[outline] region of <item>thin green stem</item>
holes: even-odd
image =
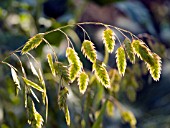
[[[2,61],[2,63],[8,65],[11,69],[12,67],[15,71],[19,72],[18,71],[15,67],[10,64],[6,62]]]
[[[107,96],[107,99],[116,105],[118,109],[120,112],[121,113],[124,111],[121,104],[117,99],[112,96]]]
[[[53,32],[59,31],[63,33],[66,37],[68,42],[68,48],[69,46],[69,42],[72,46],[74,50],[74,47],[71,41],[65,32],[60,29],[64,29],[68,27],[76,26],[76,25],[80,27],[81,27],[82,30],[88,35],[88,34],[84,28],[79,25],[99,25],[107,27],[115,28],[117,30],[125,37],[128,37],[122,32],[128,33],[133,37],[131,38],[135,37],[133,38],[139,39],[138,37],[133,34],[129,31],[115,26],[102,23],[98,22],[82,22],[80,23],[70,24],[63,26],[60,27],[46,32],[45,31],[44,35],[47,35]],[[7,59],[14,53],[24,46],[23,44],[22,46],[21,46],[14,51],[12,52],[6,57],[2,60],[0,62],[1,63]],[[118,38],[117,36],[117,38],[120,43],[120,40]],[[89,35],[88,38],[90,39]]]
[[[80,25],[77,24],[77,26],[81,28],[83,30],[84,34],[84,41],[85,39],[85,33],[90,41],[91,41],[90,37],[86,30]]]
[[[26,78],[26,74],[24,69],[23,66],[21,59],[17,56],[19,55],[16,55],[14,52],[13,54],[18,60],[20,64],[21,69],[24,77]]]
[[[56,62],[57,60],[58,62],[58,58],[54,49],[50,44],[45,38],[42,39],[46,42],[53,52]]]
[[[33,57],[33,55],[28,52],[27,51],[26,55],[29,61],[31,62],[28,56],[29,55],[37,64],[39,68],[40,66],[40,65],[38,61]]]
[[[67,24],[69,25],[62,26],[58,28],[45,32],[44,35],[47,35],[53,32],[55,32],[68,27],[75,26],[77,24]]]
[[[121,47],[122,46],[123,46],[120,40],[116,34],[115,36],[117,39]]]
[[[116,27],[112,27],[121,33],[125,38],[129,38],[118,28]]]
[[[66,37],[68,44],[68,48],[69,46],[69,42],[74,50],[74,45],[72,43],[70,39],[66,33],[60,29],[58,31],[62,32]]]
[[[107,65],[109,58],[109,53],[106,47],[105,48],[105,54],[103,62],[106,64],[104,65]]]
[[[16,52],[24,46],[23,44],[22,46],[21,46],[15,50],[10,53],[9,54],[9,55],[4,58],[4,59],[0,61],[0,63],[2,63],[7,59],[14,53]]]

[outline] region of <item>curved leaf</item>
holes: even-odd
[[[97,62],[93,63],[93,71],[95,71],[95,74],[99,82],[102,82],[100,83],[106,87],[106,88],[110,88],[110,79],[108,74],[104,66],[105,66],[102,62],[102,65],[99,61],[95,61]]]
[[[89,79],[88,75],[84,72],[81,72],[78,78],[78,82],[79,88],[80,93],[84,94],[86,90],[88,85]]]
[[[118,70],[120,75],[124,76],[124,75],[126,68],[127,65],[126,60],[124,48],[121,46],[117,49],[116,54],[116,59]]]
[[[29,39],[26,43],[22,50],[22,54],[24,54],[28,52],[33,49],[38,47],[42,41],[44,36],[44,33],[40,33],[36,35]]]
[[[102,120],[103,117],[106,109],[106,105],[108,101],[106,100],[102,106],[102,107],[98,116],[92,127],[93,128],[100,128],[100,127]]]
[[[110,54],[111,53],[114,51],[115,41],[115,34],[110,28],[106,28],[108,29],[104,30],[103,35],[103,39],[105,46]]]
[[[91,41],[87,40],[84,40],[83,44],[82,45],[81,50],[85,56],[86,57],[92,62],[96,61],[97,56],[94,45]]]
[[[126,38],[124,41],[125,47],[127,54],[128,57],[132,64],[133,63],[134,65],[135,61],[135,54],[133,53],[133,49],[132,48],[130,39]]]

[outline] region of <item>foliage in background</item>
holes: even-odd
[[[99,85],[102,85],[108,90],[103,92],[104,96],[102,97],[103,101],[102,107],[92,126],[94,128],[101,126],[102,118],[106,109],[106,105],[111,110],[113,104],[120,112],[121,117],[125,122],[129,123],[132,128],[136,127],[136,120],[133,114],[130,110],[125,110],[122,106],[118,99],[114,96],[108,93],[112,91],[112,87],[115,88],[111,84],[116,84],[116,81],[114,82],[116,70],[113,70],[113,73],[109,75],[107,71],[107,67],[103,62],[98,60],[94,44],[89,40],[85,39],[82,44],[82,52],[87,59],[91,60],[92,66],[92,71],[87,71],[83,68],[83,64],[80,59],[78,54],[75,50],[74,46],[72,42],[68,36],[62,29],[74,25],[68,25],[43,33],[37,34],[28,40],[20,51],[20,48],[10,54],[15,56],[18,60],[20,64],[20,68],[21,72],[13,66],[5,61],[7,58],[0,62],[5,64],[11,68],[11,72],[15,85],[16,94],[18,95],[20,89],[21,91],[20,83],[23,83],[23,91],[24,95],[25,108],[27,112],[28,119],[28,123],[34,128],[41,128],[43,124],[44,120],[40,113],[36,110],[34,100],[45,106],[45,117],[46,123],[48,120],[48,100],[45,81],[43,76],[42,69],[38,66],[36,70],[35,66],[40,65],[36,59],[33,55],[28,52],[36,48],[44,42],[48,45],[51,50],[53,55],[47,53],[47,60],[52,73],[54,79],[59,78],[56,82],[57,84],[57,89],[58,105],[61,110],[65,113],[65,117],[67,125],[71,124],[70,114],[67,102],[67,96],[69,93],[68,86],[70,89],[75,80],[78,79],[78,83],[80,93],[84,94],[87,89],[91,91],[90,87],[93,86],[93,81],[96,79]],[[120,46],[115,50],[116,56],[116,60],[118,71],[117,75],[124,76],[127,66],[126,53],[128,54],[128,58],[134,63],[135,60],[133,55],[137,55],[138,58],[144,61],[151,75],[155,81],[159,80],[161,72],[161,59],[157,54],[152,52],[144,42],[130,32],[113,26],[101,23],[91,22],[86,22],[82,23],[73,24],[81,28],[85,35],[89,36],[85,29],[80,25],[101,25],[107,28],[103,31],[103,39],[104,45],[106,49],[105,54],[112,53],[114,50],[115,40],[118,39]],[[67,40],[67,47],[65,53],[66,57],[68,60],[69,65],[65,68],[64,64],[58,60],[57,54],[50,43],[46,40],[45,36],[49,34],[58,31],[64,34]],[[26,56],[29,62],[32,73],[36,77],[38,81],[33,81],[27,78],[27,75],[21,59],[22,56]],[[120,41],[117,36],[111,28],[112,28],[118,31],[125,37],[125,41]],[[85,120],[84,125],[88,128],[87,121],[83,117],[82,120]],[[129,39],[124,33],[131,35],[131,39]],[[40,101],[37,93],[42,94]],[[23,54],[19,57],[16,53],[18,52]],[[30,60],[32,58],[36,65],[32,65],[34,64]],[[130,44],[126,45],[127,39]],[[39,92],[34,93],[35,89]],[[23,78],[23,82],[21,79],[18,78]],[[53,57],[54,55],[54,63],[53,61]],[[132,92],[127,92],[130,94]],[[109,112],[112,113],[112,111]]]
[[[144,63],[143,63],[136,57],[134,61],[133,52],[132,53],[130,61],[136,64],[132,65],[127,61],[128,66],[126,69],[124,77],[121,77],[117,69],[110,68],[106,63],[108,74],[109,75],[111,88],[106,90],[96,80],[90,72],[89,68],[85,70],[90,79],[86,92],[83,91],[84,95],[82,95],[78,92],[81,86],[77,87],[77,83],[80,79],[71,84],[71,90],[68,86],[69,93],[67,103],[70,110],[71,118],[71,127],[90,127],[94,122],[105,123],[102,121],[103,115],[114,117],[113,120],[117,117],[116,113],[118,104],[116,100],[122,102],[123,110],[125,107],[121,95],[125,93],[130,101],[135,101],[138,89],[141,89],[141,85],[142,77],[147,74],[147,69]],[[66,127],[63,113],[59,110],[56,100],[62,100],[62,98],[56,97],[58,94],[58,84],[61,74],[63,75],[62,81],[65,81],[61,84],[67,85],[70,81],[68,75],[68,64],[65,59],[65,54],[63,58],[61,51],[66,48],[60,47],[64,44],[63,40],[64,34],[55,32],[45,35],[45,39],[50,43],[58,55],[58,61],[53,63],[56,70],[56,74],[60,74],[59,76],[55,76],[54,69],[52,72],[53,76],[49,73],[50,69],[47,64],[46,55],[42,48],[47,48],[44,42],[35,50],[30,53],[35,56],[35,57],[39,64],[29,57],[30,63],[26,56],[21,56],[22,64],[28,77],[27,80],[34,81],[35,85],[40,85],[38,76],[40,71],[36,70],[40,67],[43,72],[43,76],[47,87],[47,93],[49,100],[49,113],[47,127]],[[34,35],[38,32],[42,32],[62,26],[62,24],[52,19],[51,20],[41,17],[42,13],[40,8],[35,8],[26,3],[8,0],[6,0],[3,5],[0,11],[3,12],[0,20],[3,26],[2,31],[0,34],[1,38],[1,44],[5,44],[1,47],[3,53],[5,45],[9,47],[13,50],[22,45],[19,43],[25,42],[27,38]],[[7,67],[3,65],[0,70],[2,85],[0,90],[1,104],[0,108],[3,108],[3,121],[0,127],[29,127],[27,124],[27,120],[23,103],[24,99],[19,98],[24,96],[23,82],[21,77],[14,77],[17,82],[17,78],[22,81],[19,85],[11,86],[14,84],[12,80],[9,76],[11,75]],[[36,110],[41,114],[45,122],[45,108],[42,104],[41,97],[42,93],[38,93],[36,89],[31,89],[31,97],[33,97],[37,100],[34,100]],[[146,44],[163,59],[165,51],[165,47],[161,44],[156,42],[146,41]],[[13,54],[8,60],[8,62],[17,68],[19,72],[16,71],[17,75],[21,76],[22,69],[19,68],[20,64]],[[106,113],[105,115],[103,99],[107,94],[115,96],[114,103],[107,100]],[[74,28],[65,28],[66,33],[77,41],[75,35]],[[82,62],[84,62],[84,59],[78,48],[80,48],[73,42],[76,51]],[[11,17],[20,18],[19,22],[10,24],[12,20]],[[123,42],[126,53],[126,59],[130,56],[125,42],[124,44]],[[37,1],[36,7],[41,7],[43,0]],[[85,61],[84,68],[92,63],[88,61]],[[1,59],[8,55],[8,53],[1,55]],[[17,94],[19,90],[19,97],[15,97],[15,93]],[[115,47],[119,46],[117,41]],[[53,55],[54,61],[57,58]],[[64,91],[60,91],[61,96]],[[63,107],[62,111],[67,111]],[[20,57],[21,54],[15,53]],[[100,36],[103,39],[104,34]],[[70,97],[73,93],[74,97]],[[102,103],[103,104],[102,111],[101,108]],[[51,49],[49,54],[52,54]],[[20,92],[20,85],[22,89]],[[113,38],[118,41],[114,36]],[[10,42],[17,42],[15,43],[9,43]],[[96,50],[98,55],[99,51]],[[87,40],[91,40],[88,37]],[[81,85],[85,87],[85,84]],[[72,106],[73,103],[76,106]],[[43,86],[39,89],[41,90]],[[99,117],[99,112],[101,113]],[[8,44],[4,43],[8,42]],[[67,120],[69,122],[68,117]],[[6,46],[5,51],[6,53]]]

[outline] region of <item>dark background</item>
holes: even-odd
[[[137,81],[140,86],[136,92],[136,100],[134,101],[133,99],[129,101],[127,97],[123,95],[119,99],[125,107],[130,108],[136,117],[138,122],[137,127],[142,128],[170,128],[170,54],[169,50],[170,44],[170,0],[83,0],[6,0],[0,0],[0,60],[3,60],[9,53],[25,43],[28,39],[37,33],[44,32],[68,24],[72,24],[78,22],[86,22],[90,21],[95,22],[102,22],[108,24],[114,25],[132,32],[133,33],[146,42],[146,44],[153,48],[152,50],[162,57],[162,74],[159,82],[154,82],[148,73],[140,75],[140,79]],[[0,65],[0,124],[1,128],[24,128],[29,127],[26,120],[22,97],[16,97],[14,93],[13,83],[10,74],[10,70],[5,65]],[[61,128],[67,127],[65,121],[63,113],[56,109],[56,103],[55,86],[48,86],[49,94],[49,102],[50,106],[49,111],[49,120],[46,127]],[[65,53],[66,45],[64,37],[60,32],[55,34],[50,34],[47,38],[51,44],[55,46],[58,56],[61,61],[65,61]],[[91,25],[83,25],[89,34],[92,40],[95,44],[100,56],[102,57],[104,52],[101,34],[102,27]],[[120,120],[120,115],[115,111],[115,116],[111,118],[105,116],[103,122],[103,127],[108,128],[114,127],[115,128],[128,128],[129,126]],[[71,118],[73,125],[70,127],[79,127],[80,125],[76,118],[75,114],[81,115],[80,109],[83,105],[80,101],[82,97],[78,99],[74,99],[69,105],[71,112]],[[74,39],[73,41],[77,49],[80,49],[80,42],[83,41],[83,34],[80,28],[76,27],[65,31]],[[33,53],[37,58],[43,62],[45,62],[45,55],[48,51],[45,45],[42,45]],[[109,63],[109,67],[115,67],[115,60],[111,60],[114,56],[114,54],[110,56]],[[16,61],[13,57],[7,61],[17,66]],[[90,70],[90,64],[85,60],[81,60],[86,63],[85,67]],[[48,70],[47,65],[42,65],[45,70]],[[47,79],[47,85],[54,84],[55,83],[50,83]],[[142,69],[138,65],[137,70]],[[122,38],[117,32],[120,39]],[[41,110],[39,105],[37,105],[39,109]]]

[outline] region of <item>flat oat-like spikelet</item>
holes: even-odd
[[[68,47],[66,51],[66,56],[68,60],[69,64],[73,64],[82,65],[82,64],[78,56],[77,52],[73,49],[69,47]]]
[[[81,70],[83,66],[82,63],[79,58],[77,54],[74,49],[73,49],[69,47],[68,47],[66,51],[66,56],[69,62],[70,66],[68,70],[69,72],[69,77],[72,83],[75,79],[76,79]]]
[[[142,60],[146,62],[151,65],[155,64],[154,63],[154,60],[151,50],[146,46],[144,42],[142,42],[139,40],[133,40],[132,43],[133,52]]]
[[[161,58],[155,53],[153,53],[154,63],[153,65],[150,65],[146,63],[148,70],[149,70],[152,77],[155,81],[159,81],[160,76],[161,72]]]
[[[114,51],[115,41],[115,33],[113,32],[114,31],[109,28],[108,28],[104,30],[103,33],[103,39],[105,46],[110,54],[111,53]]]
[[[80,65],[72,64],[71,64],[68,70],[69,72],[69,77],[72,83],[75,79],[76,79],[79,74],[81,70],[81,69]]]
[[[106,87],[104,88],[110,88],[110,79],[108,74],[103,63],[102,65],[100,62],[96,61],[97,62],[93,63],[93,71],[95,72],[96,78],[97,78],[99,82],[102,82],[100,83]]]
[[[84,72],[81,72],[78,78],[78,82],[79,88],[80,93],[84,94],[86,90],[88,85],[89,79],[88,75]]]
[[[36,35],[29,39],[26,43],[22,50],[22,54],[24,54],[35,48],[37,48],[39,46],[43,39],[44,35],[43,33],[40,33]]]
[[[59,62],[55,62],[54,65],[55,71],[57,76],[62,77],[62,78],[66,84],[69,84],[70,80],[69,76],[68,67],[63,64],[64,63]]]
[[[130,39],[126,38],[124,41],[126,53],[127,53],[128,58],[133,65],[135,62],[135,55],[132,48]]]
[[[94,45],[91,41],[87,40],[84,40],[82,45],[81,50],[82,52],[85,56],[86,57],[92,62],[96,61],[97,56],[96,51]]]
[[[126,68],[127,65],[126,60],[125,52],[123,47],[121,46],[117,49],[116,54],[116,61],[118,69],[120,75],[124,76],[124,75]]]

